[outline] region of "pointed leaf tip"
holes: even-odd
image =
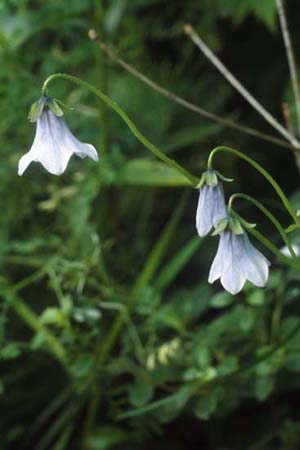
[[[30,111],[28,115],[28,118],[32,123],[37,121],[37,120],[41,115],[43,111],[45,104],[45,100],[43,97],[38,100],[31,105]]]
[[[54,114],[58,117],[62,117],[64,114],[63,110],[61,108],[58,103],[55,99],[52,99],[47,103],[49,108],[53,113]]]
[[[215,171],[216,174],[219,179],[225,182],[233,182],[234,180],[235,179],[226,177],[219,172],[220,171]]]

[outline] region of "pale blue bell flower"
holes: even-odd
[[[247,279],[256,286],[261,287],[265,286],[269,273],[269,267],[270,263],[261,252],[256,249],[250,241],[246,232],[240,234],[236,234],[230,230],[226,230],[221,233],[217,252],[210,270],[208,282],[212,283],[220,278],[222,286],[230,293],[234,295],[241,291]]]
[[[203,183],[203,184],[200,188],[198,205],[196,215],[196,225],[197,231],[200,237],[204,237],[210,232],[213,227],[216,227],[219,221],[227,217],[224,194],[223,186],[222,182],[218,181],[216,176],[215,178],[216,182],[211,185],[207,184],[207,181]],[[203,175],[205,176],[208,172]]]
[[[45,108],[36,119],[37,124],[36,133],[33,144],[29,152],[22,156],[19,162],[18,169],[18,174],[22,175],[32,161],[39,162],[49,172],[54,175],[61,175],[65,170],[73,153],[81,158],[89,157],[95,161],[99,160],[97,152],[93,145],[80,142],[70,131],[63,117],[59,117],[51,111],[51,109]]]

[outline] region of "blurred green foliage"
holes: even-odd
[[[4,450],[123,449],[272,449],[291,450],[300,448],[299,390],[300,354],[300,332],[292,334],[299,321],[300,275],[274,262],[267,287],[263,291],[247,285],[243,293],[234,298],[206,281],[216,242],[198,240],[194,227],[197,192],[187,191],[183,178],[151,157],[116,115],[81,88],[60,81],[52,85],[51,93],[76,110],[65,114],[71,128],[81,140],[96,144],[100,154],[100,164],[73,158],[65,175],[56,179],[34,163],[22,178],[17,177],[17,160],[30,147],[35,129],[26,120],[31,103],[39,97],[41,82],[52,72],[67,72],[87,80],[102,89],[126,111],[145,136],[195,174],[200,175],[211,147],[224,143],[249,152],[272,172],[299,207],[298,190],[299,177],[290,152],[226,129],[181,108],[140,83],[102,55],[86,34],[91,26],[137,68],[161,84],[213,112],[271,132],[202,57],[181,30],[184,23],[191,22],[209,44],[277,117],[281,115],[281,101],[291,98],[287,66],[277,22],[275,2],[268,0],[185,0],[94,0],[2,0],[0,6],[0,272],[0,448]],[[252,171],[228,156],[218,161],[221,170],[236,180],[229,190],[242,190],[266,201],[288,226],[270,188]],[[280,239],[257,212],[241,206],[241,214],[259,222],[259,227],[280,246]],[[291,0],[287,3],[294,41],[299,42],[299,3]]]

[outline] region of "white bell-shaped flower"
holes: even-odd
[[[210,232],[212,228],[217,226],[218,222],[227,216],[223,187],[222,182],[219,181],[215,172],[213,171],[208,171],[203,174],[200,184],[199,200],[196,215],[196,225],[197,231],[200,237],[204,237]]]
[[[268,279],[270,262],[264,256],[264,255],[255,248],[250,241],[246,232],[240,234],[236,234],[228,228],[220,234],[220,240],[216,256],[211,267],[208,282],[212,283],[220,278],[221,283],[226,290],[232,294],[236,294],[242,290],[244,283],[248,280],[258,287],[264,287]]]
[[[61,175],[65,170],[72,155],[74,154],[82,158],[88,157],[97,162],[99,158],[96,149],[90,144],[82,143],[72,134],[62,116],[62,111],[60,115],[56,114],[47,106],[47,102],[52,100],[43,100],[38,102],[40,110],[35,120],[31,120],[37,122],[36,133],[33,144],[29,152],[22,156],[19,162],[18,169],[18,174],[22,175],[32,161],[41,163],[47,171],[54,175]]]

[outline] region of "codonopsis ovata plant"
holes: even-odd
[[[231,181],[212,168],[213,155],[221,151],[231,153],[245,161],[257,170],[273,187],[293,220],[293,224],[288,229],[300,229],[300,220],[280,187],[270,174],[251,158],[233,149],[226,147],[218,147],[211,152],[208,161],[207,170],[199,180],[192,174],[175,161],[162,152],[146,138],[142,134],[123,110],[113,101],[99,90],[90,84],[76,77],[66,74],[52,74],[45,82],[42,89],[42,98],[32,106],[29,117],[31,121],[37,122],[37,132],[31,150],[20,159],[18,172],[21,176],[32,161],[39,161],[50,173],[58,175],[64,172],[73,153],[82,158],[87,156],[96,161],[98,157],[96,150],[92,145],[82,143],[75,138],[68,128],[62,117],[63,113],[56,100],[51,99],[48,94],[48,85],[56,79],[64,79],[80,85],[93,93],[117,113],[130,129],[136,137],[148,150],[171,168],[179,172],[186,180],[189,185],[199,189],[199,198],[196,216],[196,227],[200,237],[204,237],[215,228],[213,235],[220,234],[219,246],[210,271],[209,283],[219,279],[224,288],[234,295],[243,288],[246,279],[257,286],[262,287],[267,283],[270,263],[264,255],[253,246],[249,239],[246,231],[252,234],[282,261],[291,266],[300,269],[300,262],[290,241],[287,230],[283,228],[275,217],[260,202],[243,194],[234,194],[229,201],[228,208],[226,208],[222,181]],[[237,219],[237,215],[232,207],[233,199],[239,196],[254,203],[272,222],[276,227],[284,241],[285,245],[289,252],[289,256],[282,252],[250,224],[241,218]]]
[[[93,146],[80,143],[71,133],[63,121],[57,103],[48,98],[48,85],[56,79],[64,79],[77,84],[93,93],[118,114],[139,141],[156,157],[184,177],[186,185],[200,190],[196,219],[196,226],[200,237],[205,236],[215,227],[214,235],[219,234],[219,246],[209,273],[209,282],[213,283],[219,278],[224,288],[233,295],[240,292],[247,280],[260,288],[266,285],[269,273],[269,261],[249,240],[247,232],[253,235],[271,252],[288,265],[300,271],[300,262],[289,238],[289,231],[300,230],[299,218],[281,188],[271,175],[251,158],[233,149],[226,147],[218,147],[211,152],[208,161],[207,170],[200,180],[175,161],[163,153],[142,134],[128,116],[117,104],[95,87],[76,77],[65,74],[53,74],[45,82],[42,89],[43,99],[36,104],[31,112],[31,120],[38,122],[37,133],[33,146],[29,152],[21,158],[19,165],[19,174],[23,173],[32,161],[39,161],[53,174],[63,173],[73,152],[81,157],[88,156],[95,160],[99,159]],[[222,151],[230,153],[244,160],[258,171],[273,187],[294,222],[285,230],[272,213],[256,200],[243,194],[234,194],[230,198],[226,209],[222,181],[229,181],[213,169],[212,161],[215,154]],[[238,197],[250,201],[262,211],[272,222],[281,236],[290,255],[286,255],[250,224],[238,216],[233,209],[233,200]],[[124,323],[124,314],[118,314],[103,344],[96,348],[96,357],[97,367],[103,367],[119,335]],[[128,300],[125,311],[129,312],[139,298],[138,291],[134,289]],[[92,411],[96,411],[101,397],[92,391],[89,399]],[[64,348],[58,345],[52,337],[52,346],[59,358],[64,359]],[[26,305],[19,303],[22,316],[29,315],[31,323],[33,315],[26,310]],[[298,323],[285,340],[291,338],[299,329]],[[92,377],[92,385],[96,385],[96,379]]]

